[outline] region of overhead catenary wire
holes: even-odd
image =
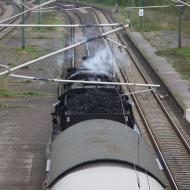
[[[140,190],[140,183],[138,173],[138,171],[136,167],[136,164],[134,162],[134,169],[137,180],[138,189]]]
[[[67,24],[0,24],[0,27],[74,27],[72,28],[77,27],[103,27],[118,26],[122,24],[117,23],[113,23],[111,24],[102,24],[98,25],[94,24],[90,25],[92,24],[88,25],[82,24],[75,24],[71,25]]]
[[[44,8],[36,9],[30,12],[45,10],[56,10],[56,7],[46,7],[48,8]]]
[[[34,13],[40,13],[38,12],[44,13],[51,12],[55,12],[57,10],[52,10],[54,9],[50,10],[35,10],[31,12]],[[39,25],[38,27],[40,27]]]
[[[23,6],[27,9],[30,9],[28,6],[19,0],[12,0],[19,5],[21,4]]]
[[[156,89],[151,88],[150,89],[142,90],[129,92],[129,93],[122,94],[122,96],[135,94],[139,94],[152,91]]]
[[[0,67],[7,68],[9,68],[9,66],[4,65],[0,64]]]
[[[186,6],[190,7],[190,4],[187,3],[183,1],[179,0],[172,0],[173,2],[180,3]]]
[[[149,177],[147,173],[147,169],[146,171],[146,175],[148,186],[149,190],[151,190],[149,179]]]
[[[35,9],[36,10],[42,10],[51,9],[55,9],[57,7],[55,6],[49,6],[45,8]]]
[[[140,166],[140,138],[138,134],[138,166]],[[137,173],[138,171],[138,182],[139,190],[141,188],[140,179],[140,174],[138,169]]]
[[[38,58],[22,64],[18,66],[8,69],[0,73],[0,76],[2,76],[10,73],[11,72],[19,69],[30,65],[45,59],[60,53],[64,52],[68,50],[84,44],[91,41],[96,40],[100,38],[106,37],[108,35],[113,33],[124,29],[129,27],[129,25],[124,25],[126,26],[120,27],[115,29],[101,34],[101,35],[85,40],[82,41],[69,46],[58,50],[43,56]]]
[[[44,8],[36,9],[30,12],[33,12],[31,13],[36,12],[43,12],[48,11],[46,12],[51,11],[56,11],[56,7],[46,7],[48,8]]]
[[[156,8],[167,8],[173,5],[159,5],[157,6],[142,6],[130,7],[126,7],[126,9],[143,9]]]
[[[30,0],[32,1],[28,1],[27,4],[29,4],[35,2],[37,0]]]
[[[31,8],[26,10],[22,12],[12,16],[3,20],[0,20],[0,24],[12,19],[22,15],[26,13],[31,12],[31,11],[39,8],[47,5],[57,1],[58,0],[50,0],[46,2]]]
[[[122,96],[119,92],[116,86],[116,89],[117,93],[120,98],[120,100],[122,108],[123,115],[125,124],[127,125],[126,116],[124,105],[122,98]]]
[[[176,3],[181,3],[181,5],[179,4],[176,5],[172,4],[164,5],[150,6],[141,6],[127,7],[124,9],[145,9],[160,8],[168,8],[174,6],[178,6],[176,7],[181,6],[186,6],[190,7],[190,5],[180,0],[170,0]]]
[[[106,37],[107,40],[117,45],[119,46],[117,47],[123,47],[121,48],[127,49],[127,47],[118,42],[117,42],[114,40]]]
[[[52,82],[63,83],[73,83],[88,84],[105,85],[109,85],[126,86],[140,86],[153,87],[157,88],[161,86],[157,84],[149,84],[133,83],[117,82],[108,82],[92,81],[75,80],[53,79],[43,78],[42,78],[30,76],[17,75],[13,74],[9,74],[10,78],[11,77],[22,79],[26,79],[30,80],[41,81],[46,83],[50,82],[54,83]]]
[[[67,11],[71,11],[83,9],[88,9],[92,7],[79,7],[77,8],[73,8],[67,9],[69,8],[63,10]]]

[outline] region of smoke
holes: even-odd
[[[70,44],[77,43],[85,40],[84,36],[79,35],[75,35],[75,37],[73,41],[70,41]]]
[[[114,67],[114,59],[109,50],[104,47],[105,48],[101,47],[100,46],[99,50],[98,50],[94,53],[93,57],[88,57],[83,63],[83,67],[95,73],[103,72],[108,74],[113,73]]]

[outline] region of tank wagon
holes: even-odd
[[[50,157],[47,163],[47,188],[51,190],[140,190],[147,190],[149,189],[160,190],[164,189],[159,168],[157,163],[151,152],[138,132],[134,130],[135,126],[135,120],[132,111],[132,107],[127,97],[122,95],[122,91],[119,86],[70,83],[64,85],[64,90],[59,97],[59,102],[55,107],[55,111],[52,115],[53,119],[53,126],[50,150]],[[105,73],[101,72],[95,73],[83,68],[78,69],[70,68],[67,73],[66,79],[73,80],[102,81],[114,81],[113,77]]]

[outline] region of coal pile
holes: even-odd
[[[90,89],[85,92],[70,96],[67,103],[67,110],[69,114],[121,114],[123,113],[122,108],[121,101],[119,96],[117,92],[112,90],[113,91],[108,91],[101,89]]]

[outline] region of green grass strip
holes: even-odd
[[[8,97],[6,98],[15,97],[15,98],[26,97],[41,96],[46,96],[47,94],[34,91],[26,91],[20,92],[22,91],[16,91],[5,89],[0,89],[0,97]]]
[[[175,70],[181,74],[182,79],[190,79],[190,47],[185,47],[183,48],[175,48],[163,50],[157,51],[157,54],[163,56],[165,56],[170,59]]]

